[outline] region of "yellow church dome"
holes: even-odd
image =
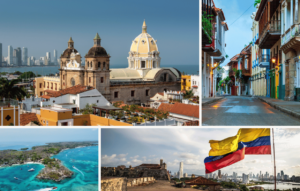
[[[155,51],[158,51],[157,42],[151,35],[147,33],[147,27],[145,21],[144,22],[142,28],[142,33],[136,37],[133,41],[131,46],[130,51],[131,52],[136,54],[137,53],[139,57],[148,57],[148,53]]]

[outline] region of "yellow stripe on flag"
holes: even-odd
[[[227,154],[236,151],[238,148],[238,143],[241,142],[249,142],[254,140],[260,137],[266,136],[270,136],[270,129],[268,128],[240,128],[236,136],[230,137],[220,141],[212,140],[209,141],[211,148],[209,152],[209,156],[219,156]]]

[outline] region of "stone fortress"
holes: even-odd
[[[129,166],[129,168],[125,168],[127,167],[123,165],[116,167],[101,167],[101,177],[125,177],[129,178],[148,177],[154,177],[156,181],[157,180],[170,180],[170,175],[167,169],[167,167],[166,162],[165,164],[161,158],[160,163],[161,164],[142,164],[136,167]]]
[[[128,59],[128,68],[111,69],[110,56],[107,52],[101,45],[101,39],[97,32],[94,40],[94,44],[85,56],[85,66],[81,66],[81,56],[74,46],[74,42],[71,37],[68,43],[68,47],[61,56],[60,71],[60,89],[62,90],[79,84],[80,85],[94,87],[109,101],[122,101],[127,104],[137,104],[146,103],[158,92],[163,92],[169,90],[176,91],[180,91],[181,87],[181,74],[177,69],[169,67],[161,67],[161,62],[160,53],[158,50],[157,41],[151,35],[147,33],[147,28],[145,20],[142,27],[142,33],[133,40],[131,46]]]

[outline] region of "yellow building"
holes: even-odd
[[[182,75],[181,78],[181,91],[187,90],[191,90],[191,76],[189,75]]]
[[[20,109],[18,105],[18,107],[14,106],[5,105],[0,107],[0,122],[1,126],[8,126],[12,125],[15,126],[19,126],[20,124],[20,112],[19,114]]]
[[[40,109],[37,113],[31,113],[21,114],[20,118],[22,119],[20,125],[25,126],[32,123],[33,122],[39,122],[40,125],[45,126],[133,126],[130,124],[103,117],[98,116],[93,114],[79,115],[72,115],[72,110],[58,107],[45,107]],[[12,120],[8,122],[3,123],[5,124],[3,125],[8,125],[10,124]],[[15,119],[18,120],[18,118]]]
[[[59,91],[61,88],[60,78],[58,76],[55,76],[51,77],[39,77],[35,78],[35,95],[39,97],[42,97],[40,96],[45,95],[45,90],[48,90]]]

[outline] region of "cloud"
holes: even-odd
[[[130,157],[130,159],[136,159],[140,156],[138,155],[137,155],[133,157]],[[146,157],[145,156],[145,158],[146,158]]]
[[[172,155],[177,156],[181,158],[193,159],[200,158],[200,155],[196,155],[192,153],[183,153],[179,154],[176,152]]]

